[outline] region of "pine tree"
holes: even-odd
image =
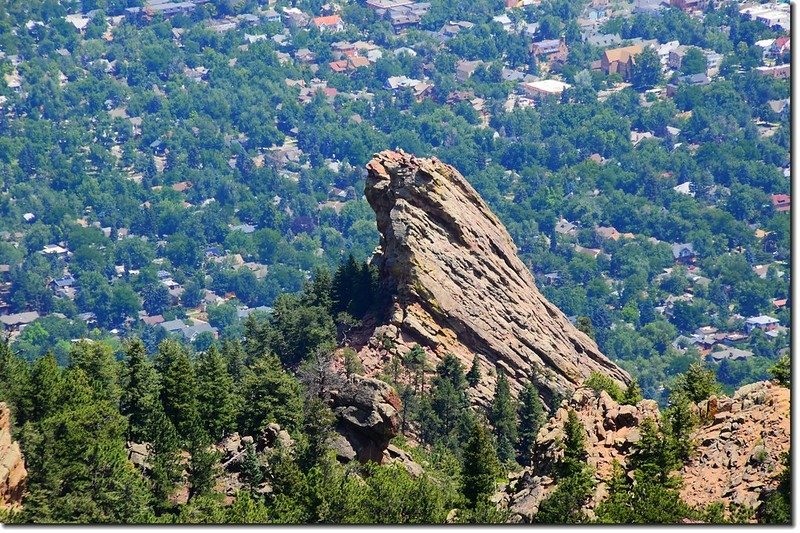
[[[245,373],[246,367],[245,362],[246,358],[246,354],[240,341],[236,340],[224,339],[222,345],[221,354],[226,363],[228,373],[234,381],[235,385],[239,385]]]
[[[107,400],[98,399],[87,375],[82,369],[73,367],[65,373],[58,394],[62,401],[46,418],[35,426],[39,437],[26,445],[26,461],[29,467],[28,493],[23,512],[23,520],[35,522],[111,523],[147,521],[150,516],[147,505],[148,496],[144,482],[127,459],[124,447],[125,420]]]
[[[641,389],[636,380],[632,380],[623,395],[622,400],[623,404],[631,405],[635,405],[644,398]]]
[[[683,392],[690,401],[697,403],[706,399],[719,392],[720,386],[716,379],[714,371],[708,368],[701,362],[691,363],[685,374],[678,376],[672,388],[673,392]]]
[[[180,451],[180,438],[172,422],[165,414],[159,403],[156,408],[150,415],[146,432],[150,440],[152,452],[148,460],[151,470],[149,475],[150,483],[151,501],[156,512],[163,512],[171,508],[169,499],[173,494],[177,483],[180,479],[183,468],[181,462]]]
[[[118,404],[120,398],[119,375],[119,369],[112,348],[106,344],[99,342],[80,341],[72,346],[69,354],[71,366],[82,369],[86,374],[98,398],[102,398],[109,401],[114,405]]]
[[[188,474],[189,472],[189,497],[192,499],[210,494],[214,487],[218,473],[218,469],[219,453],[211,446],[207,433],[198,426],[196,426],[190,438],[189,447],[190,456]]]
[[[519,437],[517,450],[519,454],[522,466],[529,465],[532,459],[537,435],[539,430],[545,419],[544,410],[540,399],[538,390],[532,381],[528,381],[520,396],[519,417]]]
[[[31,376],[25,396],[30,398],[30,411],[21,413],[18,422],[31,421],[39,421],[51,415],[57,410],[58,394],[61,378],[61,371],[53,354],[49,352],[32,365]]]
[[[640,425],[640,438],[629,458],[629,463],[631,467],[639,471],[643,479],[648,479],[665,487],[674,487],[680,480],[670,474],[682,464],[675,451],[675,447],[671,445],[661,429],[651,418],[646,418]]]
[[[216,441],[236,429],[236,423],[239,407],[235,393],[234,382],[228,371],[226,363],[217,348],[213,346],[199,356],[196,367],[197,385],[197,396],[200,419],[206,432]]]
[[[131,441],[142,442],[149,440],[148,428],[154,412],[162,409],[159,396],[160,388],[158,375],[148,357],[144,345],[140,339],[134,339],[128,346],[123,377],[123,387],[120,405],[120,413],[128,419],[128,432],[127,439]]]
[[[303,403],[300,392],[300,386],[296,379],[287,373],[282,367],[276,356],[270,354],[262,357],[256,362],[242,382],[243,406],[240,426],[245,434],[255,434],[270,422],[276,422],[286,429],[291,431],[299,428],[302,421]]]
[[[585,522],[586,516],[582,509],[591,494],[593,487],[593,481],[590,469],[585,463],[586,453],[585,445],[586,435],[583,425],[574,410],[570,410],[564,427],[563,456],[556,466],[555,472],[558,483],[556,489],[540,505],[535,518],[535,523],[556,524],[573,524]]]
[[[699,422],[697,415],[693,412],[691,403],[683,392],[671,394],[668,408],[664,411],[663,422],[667,434],[666,438],[667,444],[675,454],[676,459],[682,462],[688,461],[695,446],[692,440],[692,434]]]
[[[422,400],[420,411],[417,416],[422,429],[423,437],[428,443],[442,442],[450,450],[457,450],[471,423],[472,412],[469,408],[469,402],[466,392],[466,381],[461,364],[453,354],[446,354],[442,361],[437,367],[437,375],[433,378],[430,394]]]
[[[241,474],[240,476],[251,492],[254,492],[259,486],[263,480],[264,474],[253,444],[250,441],[245,444],[245,453],[241,463]]]
[[[426,361],[426,352],[419,344],[415,344],[405,355],[403,359],[406,367],[412,372],[415,395],[424,390],[424,385]]]
[[[559,465],[559,477],[568,477],[577,473],[583,470],[585,466],[586,450],[585,451],[586,435],[586,431],[577,414],[573,409],[568,410],[568,418],[564,428],[564,440],[562,444],[564,452],[563,457]]]
[[[161,400],[166,415],[173,423],[181,439],[187,442],[194,437],[195,432],[200,425],[199,411],[197,399],[198,391],[194,370],[186,350],[175,341],[167,340],[160,345],[157,356],[157,364],[162,377]]]
[[[477,421],[471,428],[463,453],[462,484],[462,493],[467,500],[467,504],[470,509],[475,509],[480,505],[486,503],[495,489],[495,479],[500,470],[499,462],[489,433],[483,423]]]
[[[495,392],[491,408],[491,420],[497,441],[499,459],[504,463],[515,460],[514,446],[518,439],[516,411],[507,379],[504,373],[500,371],[497,379]]]
[[[480,382],[481,378],[481,374],[480,369],[479,360],[476,354],[473,359],[471,367],[466,376],[466,381],[470,387],[476,387]]]

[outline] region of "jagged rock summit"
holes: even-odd
[[[567,396],[595,370],[625,384],[630,376],[602,354],[593,340],[574,327],[557,307],[545,299],[538,290],[530,272],[518,257],[516,248],[506,229],[471,185],[452,167],[435,158],[424,159],[399,151],[385,151],[375,155],[367,165],[366,197],[376,214],[381,240],[373,260],[380,270],[382,280],[394,293],[390,323],[376,329],[374,338],[391,339],[393,346],[408,346],[418,343],[427,349],[434,362],[448,352],[454,353],[468,369],[474,354],[478,355],[484,379],[481,388],[474,393],[477,401],[483,403],[491,397],[494,369],[501,368],[506,374],[513,389],[518,390],[531,378],[537,383],[545,400],[549,401],[555,396]]]

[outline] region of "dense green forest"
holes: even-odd
[[[402,400],[402,432],[394,441],[405,448],[405,431],[418,436],[421,445],[407,448],[425,471],[413,476],[401,465],[339,463],[330,448],[336,420],[327,400],[330,390],[315,377],[321,372],[358,373],[358,364],[352,361],[336,372],[329,357],[297,357],[298,353],[328,353],[334,339],[333,316],[337,309],[356,303],[361,296],[336,289],[334,278],[343,279],[346,265],[333,277],[321,271],[298,297],[284,297],[281,318],[248,320],[245,337],[199,352],[174,340],[163,341],[152,355],[138,338],[127,343],[121,361],[107,344],[82,340],[71,348],[67,367],[60,367],[51,353],[31,363],[15,354],[7,342],[0,346],[0,399],[10,403],[30,474],[23,510],[0,515],[7,522],[150,523],[484,523],[505,521],[508,514],[491,499],[508,473],[530,464],[536,434],[544,421],[544,408],[532,383],[514,400],[501,373],[491,404],[487,410],[471,408],[466,390],[481,378],[474,368],[466,371],[455,357],[446,357],[436,368],[431,383],[425,383],[425,351],[413,348],[385,379],[395,385]],[[693,509],[679,498],[680,478],[674,473],[692,455],[691,431],[701,422],[690,405],[720,391],[713,372],[696,363],[676,381],[660,424],[646,419],[633,457],[636,484],[620,472],[609,483],[609,496],[596,511],[596,523],[670,523],[692,520],[720,522],[752,519],[752,509],[736,509],[726,518],[721,503]],[[593,491],[591,473],[586,463],[585,430],[571,410],[565,427],[564,454],[555,467],[557,490],[542,503],[535,520],[544,523],[588,523],[581,508]],[[223,470],[219,451],[211,445],[233,432],[257,437],[272,422],[290,432],[291,442],[258,452],[250,444],[240,465],[244,485],[227,505],[216,483]],[[598,373],[585,386],[606,392],[624,404],[634,404],[643,398],[635,381],[626,391]],[[786,480],[758,516],[764,522],[786,522],[790,486]],[[151,447],[148,467],[137,468],[127,460],[126,442],[147,442]],[[787,386],[788,357],[772,373]],[[188,493],[184,502],[176,496],[182,489]]]

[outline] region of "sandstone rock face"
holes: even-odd
[[[696,406],[705,421],[695,432],[692,438],[697,447],[690,462],[677,472],[685,481],[680,495],[690,506],[703,506],[717,502],[741,504],[758,509],[762,494],[777,487],[776,474],[780,472],[780,455],[790,448],[790,390],[768,382],[759,382],[741,388],[731,397],[714,397]],[[578,388],[570,400],[565,401],[538,433],[533,464],[514,476],[505,488],[501,501],[512,511],[512,521],[528,522],[533,519],[542,500],[554,490],[556,485],[550,476],[553,466],[562,454],[558,444],[564,435],[564,428],[569,410],[575,410],[586,432],[587,462],[595,471],[596,491],[585,510],[591,518],[594,508],[607,495],[606,481],[610,479],[614,459],[626,468],[628,457],[640,436],[638,427],[646,417],[658,421],[661,417],[657,404],[651,400],[642,400],[636,406],[620,405],[603,392],[597,394],[587,388]]]
[[[713,398],[698,405],[702,413],[710,407],[715,407],[715,413],[711,418],[713,423],[700,429],[696,436],[698,448],[692,461],[684,467],[680,473],[685,482],[681,494],[684,500],[693,505],[719,500],[757,507],[764,492],[776,488],[777,482],[773,475],[781,470],[780,455],[788,450],[790,445],[790,390],[769,382],[759,382],[739,388],[732,398]]]
[[[399,408],[400,400],[393,388],[385,382],[375,379],[354,375],[344,379],[337,390],[331,393],[333,410],[337,418],[336,430],[342,438],[334,439],[333,446],[342,460],[351,460],[355,458],[363,462],[370,460],[381,463],[390,440],[398,434],[400,426]]]
[[[373,339],[363,356],[366,367],[381,365],[380,358],[373,357],[387,338],[402,351],[417,343],[425,347],[434,365],[447,352],[454,353],[468,369],[475,354],[479,357],[485,382],[473,393],[479,403],[485,403],[492,393],[495,368],[505,372],[515,393],[527,380],[534,379],[547,402],[557,395],[567,396],[595,370],[625,384],[630,377],[601,353],[595,343],[571,324],[560,310],[541,295],[530,272],[518,257],[514,243],[505,228],[470,184],[453,168],[433,158],[424,160],[397,150],[378,153],[367,165],[366,197],[376,214],[381,241],[373,261],[380,269],[383,280],[395,293],[390,323],[374,330]]]
[[[0,509],[13,508],[20,508],[27,478],[27,472],[18,442],[11,440],[11,413],[7,404],[0,402]]]
[[[526,468],[506,489],[508,496],[506,502],[516,522],[531,522],[542,500],[554,490],[556,485],[551,476],[553,467],[563,454],[559,444],[564,438],[564,429],[570,409],[575,411],[586,432],[587,464],[594,469],[598,497],[591,500],[586,510],[588,515],[592,517],[592,510],[605,493],[605,481],[611,477],[612,465],[615,460],[625,467],[627,455],[639,437],[638,425],[647,418],[659,421],[660,415],[656,401],[642,400],[636,406],[618,404],[604,390],[597,394],[589,388],[578,388],[570,400],[564,400],[559,408],[538,433],[536,443],[536,456],[531,467]]]

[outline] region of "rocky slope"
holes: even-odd
[[[27,472],[18,442],[12,440],[11,433],[11,413],[7,404],[0,402],[0,509],[20,507],[27,477]]]
[[[698,412],[706,422],[692,435],[697,448],[691,460],[679,473],[685,482],[680,495],[690,506],[703,506],[716,502],[743,504],[756,509],[763,493],[776,487],[775,475],[780,469],[780,456],[790,446],[789,390],[769,382],[760,382],[740,388],[732,397],[714,397],[697,405]],[[550,476],[553,464],[560,454],[559,444],[569,409],[575,410],[586,431],[588,464],[594,468],[597,488],[586,509],[588,516],[607,493],[605,483],[610,477],[613,460],[625,466],[634,444],[640,439],[638,427],[645,418],[659,419],[660,413],[654,400],[642,400],[636,406],[620,405],[603,392],[598,395],[586,388],[579,388],[570,399],[565,401],[538,434],[536,455],[532,466],[515,475],[498,499],[510,508],[514,521],[527,522],[533,518],[542,500],[556,487]]]
[[[513,389],[517,392],[529,378],[536,381],[546,402],[556,395],[567,396],[593,371],[601,372],[622,383],[629,382],[629,376],[601,353],[595,343],[571,324],[560,310],[541,295],[530,272],[518,257],[514,243],[505,228],[470,184],[453,168],[435,159],[423,159],[398,151],[384,151],[376,155],[367,165],[366,197],[376,214],[381,241],[372,262],[380,268],[382,281],[395,293],[390,320],[374,329],[360,353],[368,371],[379,371],[396,352],[402,353],[417,343],[427,349],[432,365],[447,352],[454,353],[468,369],[475,353],[479,357],[484,381],[473,394],[480,404],[492,396],[496,368],[506,373]]]

